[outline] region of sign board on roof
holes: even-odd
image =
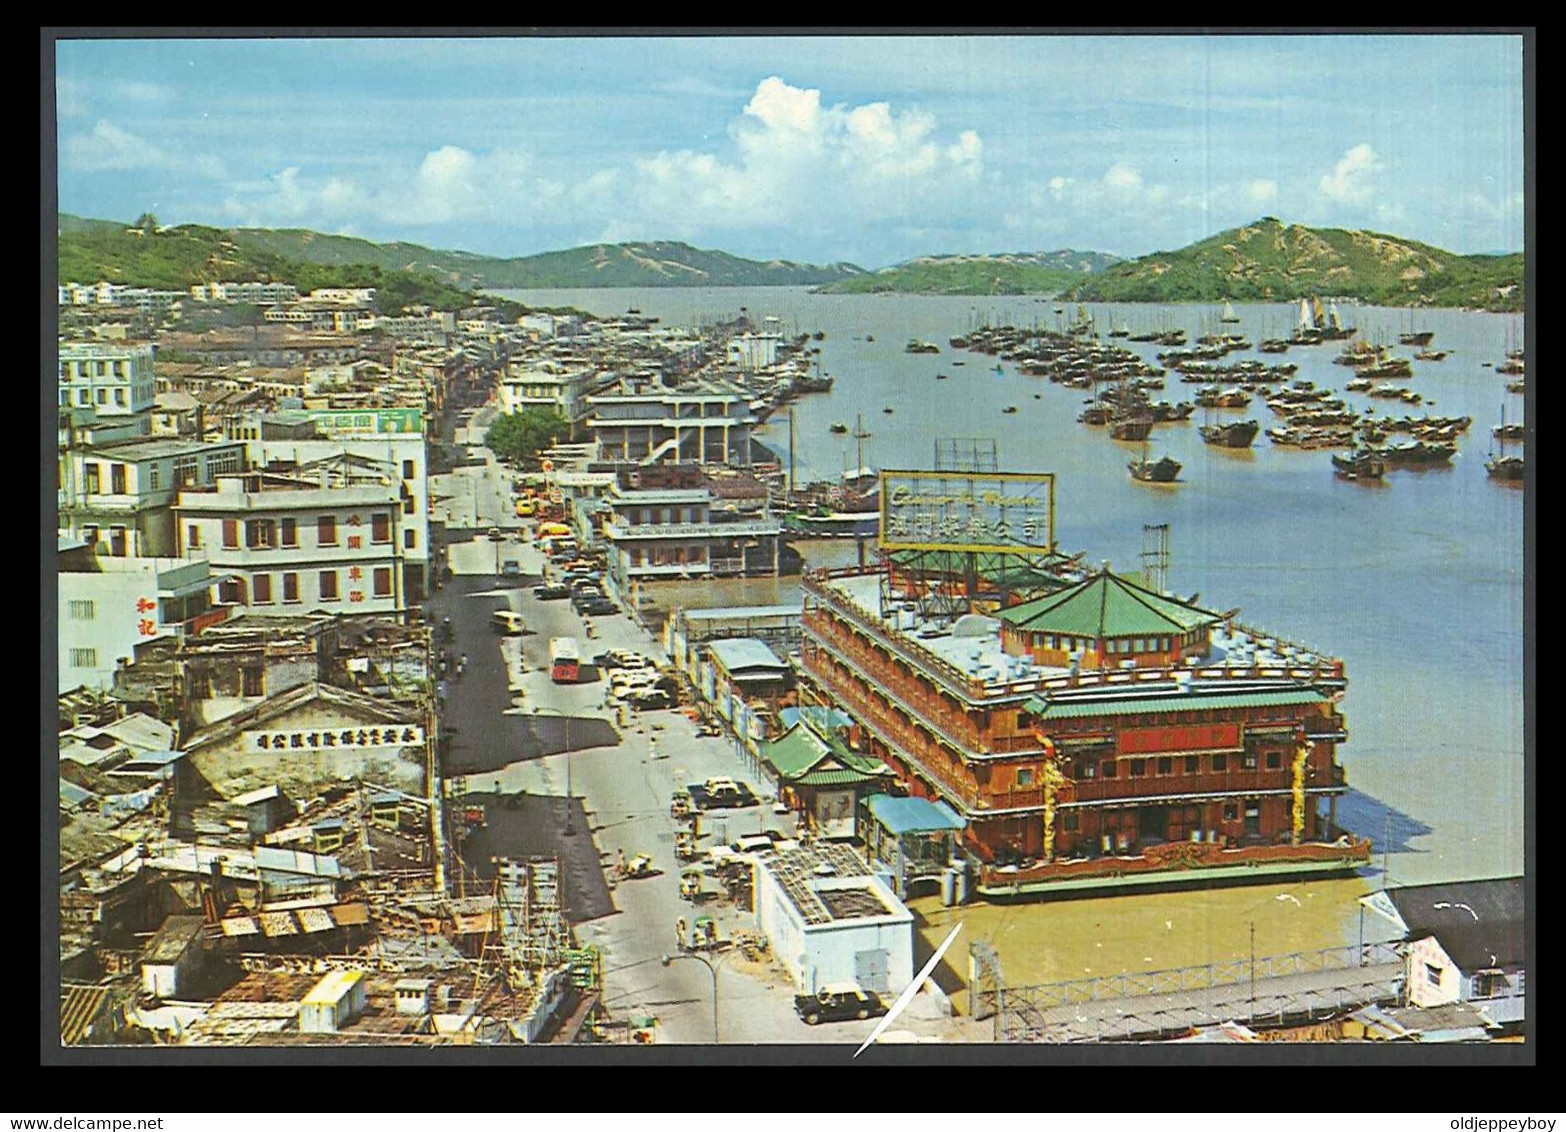
[[[245,750],[286,752],[293,751],[314,751],[345,748],[364,749],[368,748],[418,746],[425,742],[422,726],[404,724],[348,725],[340,727],[291,730],[247,730],[242,733]]]
[[[880,480],[881,500],[880,546],[884,550],[931,550],[956,552],[1048,555],[1054,553],[1054,475],[1049,473],[983,473],[948,471],[882,471]]]
[[[386,408],[370,410],[310,410],[307,415],[317,423],[321,431],[330,436],[351,436],[423,433],[422,410],[411,408]]]

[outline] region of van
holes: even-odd
[[[730,843],[730,847],[737,853],[756,853],[774,850],[774,839],[762,834],[740,836]]]
[[[506,610],[501,610],[493,613],[491,622],[493,627],[496,631],[506,635],[521,635],[525,630],[525,623],[523,617],[514,611]]]

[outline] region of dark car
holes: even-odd
[[[561,600],[571,597],[571,592],[569,586],[545,584],[534,587],[533,594],[537,600]]]
[[[586,616],[613,616],[620,612],[619,607],[612,601],[606,598],[599,598],[587,602],[579,607],[579,613]]]
[[[629,697],[630,704],[640,710],[659,710],[674,707],[674,697],[666,690],[660,687],[633,691]]]
[[[795,997],[795,1010],[808,1026],[826,1022],[860,1019],[886,1014],[887,1008],[878,995],[850,983],[838,984],[827,984],[811,995],[799,995]]]

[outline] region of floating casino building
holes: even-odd
[[[1345,687],[1344,664],[1237,624],[1227,616],[1157,593],[1105,569],[1088,575],[1057,572],[1052,585],[1033,588],[1030,601],[1006,594],[987,604],[995,615],[955,614],[952,594],[984,583],[972,570],[934,579],[891,556],[878,567],[812,571],[804,579],[802,666],[810,698],[844,708],[855,720],[849,737],[858,750],[889,763],[914,795],[945,801],[964,820],[963,845],[977,868],[976,891],[991,898],[1200,882],[1234,883],[1356,868],[1369,860],[1370,844],[1337,828],[1337,800],[1347,789],[1336,746],[1348,737],[1337,706]]]

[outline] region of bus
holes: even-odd
[[[573,638],[557,637],[550,640],[550,651],[551,680],[556,683],[574,683],[578,681],[581,657],[577,641]]]

